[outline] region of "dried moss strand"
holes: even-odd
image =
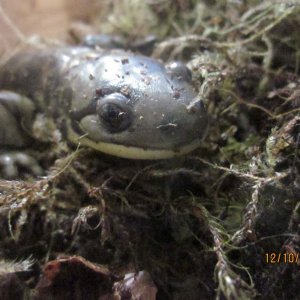
[[[281,15],[268,25],[254,34],[249,37],[249,38],[235,42],[225,43],[227,42],[216,43],[215,45],[220,48],[232,48],[238,46],[240,46],[239,47],[250,43],[254,41],[265,34],[271,30],[277,25],[280,23],[291,14],[293,13],[294,9],[293,7],[292,7],[283,12]]]
[[[224,239],[229,237],[226,233],[209,213],[202,205],[198,204],[193,206],[193,211],[195,216],[201,220],[202,223],[204,219],[213,238],[214,246],[214,251],[217,258],[217,262],[215,266],[215,272],[216,280],[218,285],[216,299],[221,299],[225,296],[225,299],[244,300],[252,299],[256,292],[252,284],[252,280],[250,276],[251,285],[247,284],[240,276],[233,271],[231,267],[232,264],[229,260],[224,249],[225,245],[228,247],[228,243]]]

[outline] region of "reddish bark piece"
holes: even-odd
[[[100,296],[105,294],[111,290],[112,284],[110,271],[106,267],[95,264],[79,256],[73,256],[71,257],[63,257],[47,263],[43,270],[43,275],[38,283],[36,288],[38,295],[35,299],[58,299],[56,300],[65,299],[99,299]]]

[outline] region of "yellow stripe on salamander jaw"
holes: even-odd
[[[101,142],[95,142],[91,140],[86,136],[81,137],[76,134],[70,126],[68,129],[68,140],[75,144],[79,143],[83,145],[87,146],[104,153],[115,156],[124,158],[133,159],[165,159],[186,154],[192,151],[197,148],[200,144],[201,140],[200,139],[180,148],[176,152],[171,150],[161,149],[163,150],[155,149],[146,149],[130,146]]]

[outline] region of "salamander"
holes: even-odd
[[[0,67],[0,147],[26,148],[30,142],[32,129],[36,115],[41,114],[52,119],[64,134],[63,135],[69,142],[84,145],[105,153],[129,159],[163,159],[185,154],[195,149],[200,145],[207,128],[207,114],[202,100],[197,97],[197,93],[191,83],[191,72],[183,63],[173,62],[165,65],[161,62],[152,58],[122,50],[103,50],[80,46],[58,46],[41,45],[24,47],[14,55]]]

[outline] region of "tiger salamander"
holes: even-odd
[[[0,147],[19,148],[25,147],[30,143],[33,124],[37,114],[42,114],[53,119],[69,141],[82,144],[108,154],[131,159],[164,159],[188,153],[200,145],[207,126],[207,116],[202,100],[197,98],[197,94],[191,83],[191,73],[184,64],[176,62],[165,65],[154,59],[122,50],[98,50],[77,46],[40,46],[31,46],[25,47],[7,61],[0,69]]]

